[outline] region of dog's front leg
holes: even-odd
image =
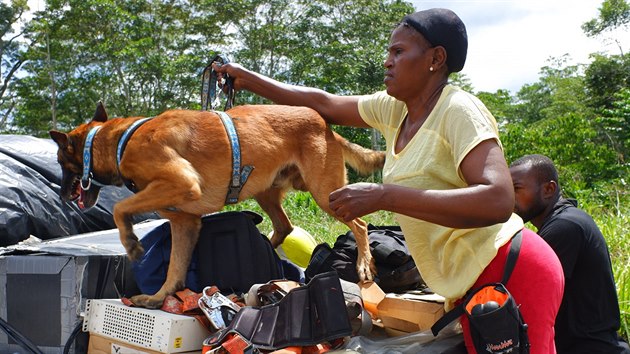
[[[132,213],[124,212],[125,208],[125,204],[130,204],[134,198],[133,196],[114,205],[113,213],[114,221],[119,231],[119,236],[121,243],[125,249],[128,257],[131,261],[136,261],[140,260],[144,253],[144,250],[133,230]]]
[[[152,295],[143,294],[132,297],[131,300],[135,305],[147,308],[160,308],[165,298],[184,288],[186,276],[191,260],[194,249],[198,239],[201,226],[201,218],[195,215],[179,213],[177,216],[168,216],[171,224],[171,235],[172,245],[169,265],[166,279],[160,290],[156,294]]]
[[[371,254],[369,243],[367,225],[365,221],[359,218],[357,218],[347,223],[346,223],[354,233],[357,245],[357,252],[358,254],[356,267],[358,276],[360,280],[373,280],[374,276],[376,273],[376,267]]]

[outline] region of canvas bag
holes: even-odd
[[[376,264],[377,270],[375,281],[384,292],[403,292],[409,290],[423,288],[424,283],[407,248],[404,236],[399,226],[376,226],[368,224],[368,236],[371,252]],[[345,234],[339,236],[332,248],[326,243],[319,244],[313,251],[310,262],[305,271],[307,280],[311,278],[316,274],[336,270],[341,279],[355,283],[360,280],[356,271],[357,253],[356,238],[351,230]]]
[[[522,231],[513,237],[506,263],[503,277],[501,283],[488,283],[468,292],[463,301],[452,310],[447,313],[430,328],[435,336],[439,331],[464,313],[469,320],[471,337],[477,353],[515,353],[528,354],[530,346],[527,331],[527,325],[524,321],[520,312],[519,307],[505,286],[514,268],[522,240]]]

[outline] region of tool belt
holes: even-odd
[[[313,346],[328,341],[332,341],[353,334],[340,281],[336,271],[316,275],[308,284],[291,290],[281,299],[275,303],[258,307],[254,306],[247,306],[240,309],[231,321],[228,326],[216,332],[205,341],[204,347],[212,349],[219,346],[233,338],[238,337],[240,342],[244,341],[251,344],[253,348],[263,350],[274,350],[294,346]]]
[[[469,319],[471,337],[477,353],[515,353],[528,354],[530,345],[527,333],[527,326],[520,313],[519,306],[509,292],[504,284],[507,284],[516,262],[522,241],[522,232],[518,232],[513,238],[507,258],[503,277],[501,283],[488,283],[468,292],[463,301],[453,309],[447,313],[431,327],[434,336],[448,324],[463,315]]]

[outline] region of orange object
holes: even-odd
[[[251,345],[250,343],[243,339],[240,335],[236,334],[230,334],[225,341],[220,345],[225,349],[226,349],[228,353],[232,353],[236,354],[240,353],[244,353],[246,349],[248,349]]]
[[[301,353],[304,354],[318,354],[325,353],[331,350],[331,346],[325,343],[322,343],[312,346],[303,347]]]
[[[478,304],[483,304],[489,301],[496,301],[501,307],[506,302],[508,298],[508,294],[500,291],[496,290],[494,286],[486,286],[475,293],[471,300],[467,303],[466,307],[466,311],[470,314],[474,306]]]

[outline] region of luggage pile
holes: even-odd
[[[356,273],[356,244],[352,231],[339,236],[332,247],[324,243],[318,245],[305,231],[300,230],[302,253],[288,247],[286,252],[276,252],[257,226],[263,217],[255,213],[230,211],[204,216],[199,240],[186,279],[187,288],[167,298],[161,310],[134,307],[126,298],[142,293],[155,293],[166,279],[170,250],[170,225],[164,219],[138,224],[135,228],[146,252],[140,261],[132,263],[126,258],[115,229],[45,242],[32,246],[22,244],[0,251],[0,288],[9,298],[0,296],[0,315],[9,313],[9,323],[16,323],[25,340],[32,338],[30,347],[0,333],[0,352],[20,352],[39,353],[37,348],[46,348],[41,353],[86,353],[90,354],[121,353],[147,354],[166,353],[206,354],[229,353],[323,353],[348,349],[356,337],[386,340],[388,336],[407,336],[427,330],[443,313],[443,300],[426,288],[405,245],[404,237],[398,228],[369,226],[370,245],[379,273],[374,282],[359,283]],[[41,282],[59,283],[63,294],[61,304],[39,310],[23,304],[39,302],[29,297],[37,291],[15,286],[21,277],[30,278],[34,276]],[[39,273],[43,260],[50,271],[52,263],[73,266],[54,277],[13,273],[15,268]],[[31,330],[36,320],[39,328],[55,328],[59,333],[52,341]],[[50,325],[59,319],[60,312],[65,324],[61,327]],[[68,302],[72,304],[72,314],[66,311]],[[42,318],[36,318],[39,312],[49,314]],[[365,342],[355,346],[358,353]],[[32,264],[27,269],[17,264]],[[13,294],[19,288],[24,295]],[[58,295],[50,295],[47,300],[55,299]]]

